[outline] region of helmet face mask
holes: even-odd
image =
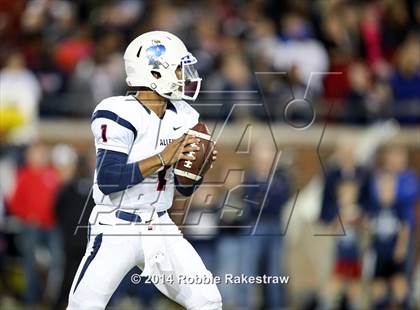
[[[127,76],[126,82],[130,86],[138,86],[147,87],[154,91],[163,97],[174,100],[195,100],[198,95],[201,84],[201,80],[194,65],[198,61],[192,54],[188,52],[185,46],[179,38],[167,32],[157,31],[153,31],[144,34],[133,40],[127,48],[124,57]]]
[[[197,98],[201,85],[201,79],[194,65],[197,61],[193,55],[189,54],[190,59],[192,57],[194,61],[186,63],[183,60],[181,63],[181,99],[191,100],[195,100]],[[193,95],[186,95],[191,94]]]

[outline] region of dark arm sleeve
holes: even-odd
[[[98,149],[96,161],[97,183],[99,188],[105,195],[124,190],[143,181],[144,177],[143,177],[139,168],[138,162],[127,164],[128,156],[127,154],[120,152],[102,149]]]
[[[180,184],[179,183],[176,176],[174,177],[175,187],[179,193],[180,193],[184,196],[191,196],[194,192],[202,183],[204,178],[202,178],[198,181],[195,181],[194,184],[185,186]]]

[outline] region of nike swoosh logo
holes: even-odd
[[[100,224],[98,225],[112,226],[110,224],[106,224],[101,222],[97,222]]]
[[[180,127],[173,127],[174,132],[175,131],[181,128],[183,126],[178,126]]]

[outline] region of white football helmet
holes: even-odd
[[[168,32],[162,31],[153,31],[142,34],[132,41],[127,48],[124,55],[125,67],[127,77],[126,81],[129,86],[138,87],[147,87],[154,91],[163,97],[176,100],[178,99],[195,100],[198,95],[201,84],[201,80],[194,66],[197,60],[187,49],[183,42],[176,36]],[[180,68],[181,76],[177,76],[176,71],[178,67]]]

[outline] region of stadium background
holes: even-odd
[[[343,179],[356,185],[360,193],[357,201],[363,214],[371,217],[373,207],[380,203],[381,191],[372,189],[386,172],[393,178],[394,198],[410,226],[410,240],[400,283],[384,280],[399,290],[407,284],[410,304],[419,306],[420,287],[419,232],[416,223],[420,216],[418,198],[420,91],[419,3],[414,1],[112,1],[17,0],[0,2],[0,212],[0,309],[20,309],[24,306],[57,309],[63,307],[74,270],[84,250],[86,231],[82,228],[73,236],[76,223],[85,224],[91,201],[82,212],[88,198],[94,159],[89,119],[94,106],[103,98],[126,93],[122,56],[125,46],[139,34],[153,29],[167,30],[179,35],[199,61],[197,70],[204,79],[202,92],[194,106],[218,139],[219,159],[207,178],[207,183],[190,202],[177,196],[172,213],[213,273],[290,275],[290,284],[274,286],[229,285],[220,287],[227,308],[251,309],[276,307],[311,308],[331,301],[331,296],[340,295],[330,283],[341,284],[334,270],[337,258],[335,249],[345,230],[336,229],[338,196],[337,189]],[[130,284],[128,275],[113,298],[111,305],[117,309],[135,309],[140,303],[146,308],[167,309],[167,301],[150,286]],[[362,252],[364,270],[354,286],[362,288],[360,296],[349,295],[346,302],[356,302],[360,308],[371,308],[380,285],[372,273],[372,247],[365,245]],[[268,196],[257,226],[254,206],[262,204],[269,183]],[[249,237],[249,231],[239,228],[245,223],[262,236]],[[362,242],[372,236],[368,227],[361,236]],[[217,229],[208,229],[209,223],[224,226]]]

